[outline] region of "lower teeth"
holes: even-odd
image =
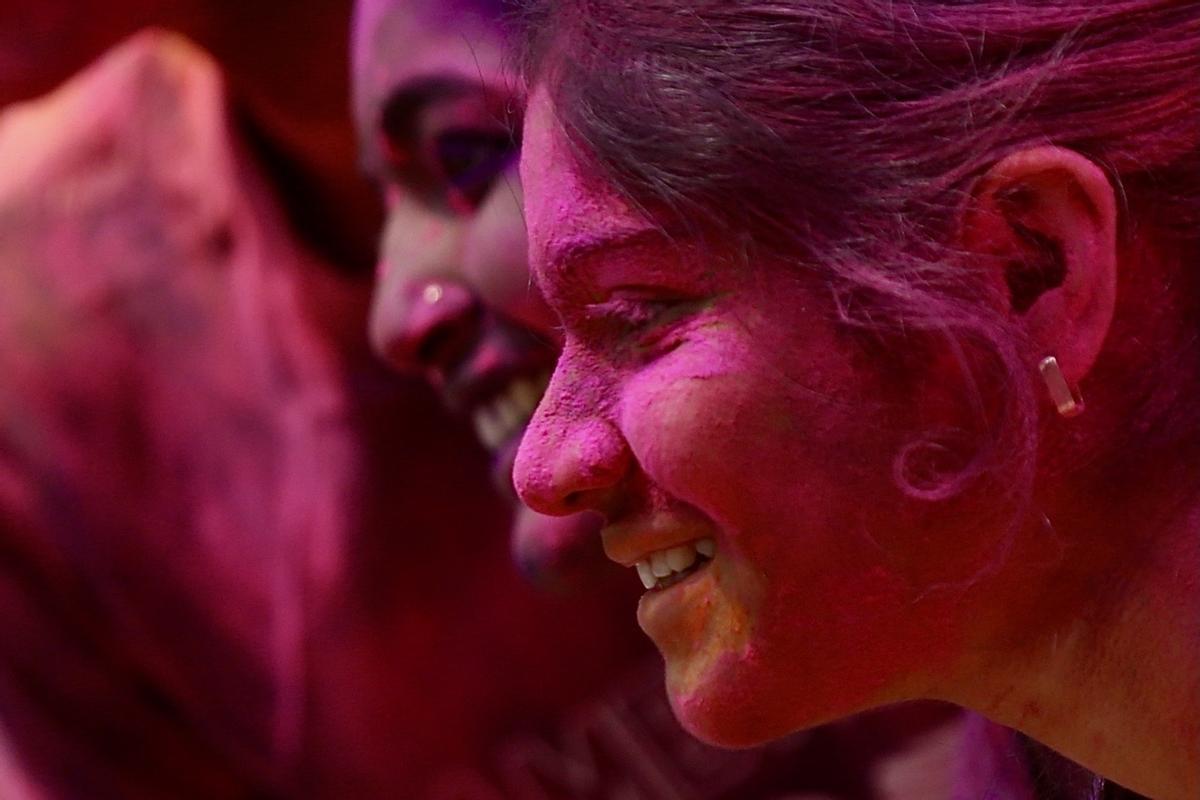
[[[682,572],[677,572],[665,577],[659,579],[657,584],[654,588],[655,591],[665,589],[685,579],[706,565],[711,559],[702,557],[690,567]]]

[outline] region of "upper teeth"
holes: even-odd
[[[524,378],[515,379],[487,405],[480,407],[472,417],[479,440],[490,450],[496,449],[524,427],[532,415],[548,383],[549,375],[538,379]]]
[[[657,587],[666,579],[690,569],[700,557],[711,559],[715,554],[715,542],[711,539],[703,539],[649,554],[647,558],[636,563],[636,569],[645,589],[651,589]]]

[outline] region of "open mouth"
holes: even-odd
[[[509,441],[519,436],[526,427],[549,383],[550,373],[546,372],[538,375],[519,375],[510,379],[485,401],[477,405],[471,416],[475,430],[480,442],[494,455]]]
[[[548,386],[558,354],[557,348],[549,344],[540,332],[486,309],[479,330],[464,354],[442,371],[438,383],[445,405],[471,422],[479,442],[493,457],[493,462],[503,461],[515,447]]]
[[[634,565],[644,587],[650,591],[660,591],[681,582],[705,568],[715,556],[716,546],[713,539],[705,538],[651,553]]]

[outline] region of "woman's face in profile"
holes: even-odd
[[[604,184],[582,173],[572,161],[544,91],[535,92],[528,112],[522,167],[533,270],[542,289],[562,320],[566,346],[549,388],[522,444],[514,477],[524,501],[550,514],[594,507],[607,517],[603,546],[611,558],[637,571],[648,589],[639,606],[638,621],[665,657],[669,692],[680,719],[702,738],[732,745],[747,744],[930,689],[930,676],[960,653],[970,632],[965,610],[929,597],[928,587],[970,577],[987,561],[987,542],[902,495],[893,476],[893,462],[920,421],[922,402],[867,362],[862,347],[832,325],[832,302],[818,282],[790,267],[764,262],[741,268],[687,246],[673,246]]]

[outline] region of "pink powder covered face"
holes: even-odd
[[[934,693],[971,636],[968,612],[929,587],[969,579],[986,561],[993,537],[953,535],[946,510],[905,498],[893,479],[893,461],[910,437],[920,407],[866,365],[860,348],[830,322],[831,302],[816,282],[783,265],[765,263],[739,268],[687,245],[673,246],[608,187],[586,174],[570,155],[546,92],[539,88],[530,100],[521,168],[533,267],[542,290],[564,322],[565,350],[516,460],[515,480],[522,499],[544,514],[595,508],[609,519],[603,542],[610,557],[628,567],[675,546],[712,539],[716,556],[679,582],[647,592],[639,607],[639,622],[664,655],[671,701],[684,724],[702,739],[744,746],[880,704]]]

